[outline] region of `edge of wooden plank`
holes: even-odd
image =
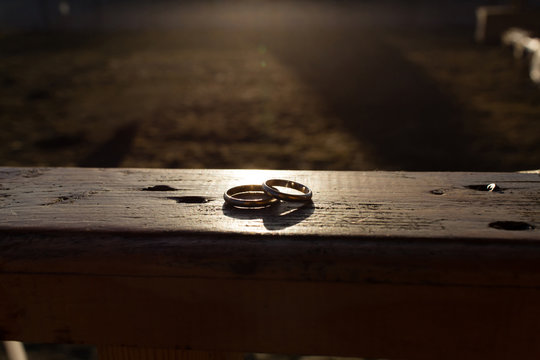
[[[267,281],[293,281],[380,284],[431,284],[435,286],[519,287],[540,288],[540,269],[537,262],[540,257],[540,242],[527,240],[519,241],[488,241],[484,239],[446,239],[354,237],[285,236],[232,234],[174,234],[166,233],[156,234],[33,232],[1,232],[0,237],[0,273],[13,274],[95,276],[156,277],[239,279]]]

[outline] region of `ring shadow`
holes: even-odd
[[[262,219],[264,225],[267,230],[281,230],[299,223],[310,217],[314,213],[315,207],[313,201],[301,203],[289,202],[281,202],[262,208],[239,208],[226,203],[222,206],[223,214],[226,216],[237,219],[246,220]]]

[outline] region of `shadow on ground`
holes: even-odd
[[[494,163],[481,152],[475,149],[474,135],[467,133],[462,114],[455,100],[441,90],[434,81],[417,66],[407,61],[397,49],[385,43],[383,32],[374,28],[330,29],[326,28],[279,34],[267,39],[280,59],[293,68],[298,75],[325,99],[329,108],[368,149],[370,162],[386,169],[429,170],[481,170],[493,168]]]
[[[95,149],[78,163],[78,166],[85,167],[116,167],[120,166],[122,161],[130,151],[139,126],[138,122],[133,121],[123,126],[122,126],[115,131],[111,138],[106,141]]]

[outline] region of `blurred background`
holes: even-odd
[[[475,0],[406,1],[244,0],[135,0],[0,0],[0,166],[41,166],[312,169],[349,170],[441,170],[514,171],[540,168],[540,89],[529,80],[525,64],[512,58],[511,51],[498,45],[481,45],[474,43],[475,7],[494,2]]]
[[[527,62],[514,59],[510,50],[499,45],[481,45],[474,42],[475,11],[478,6],[505,2],[470,0],[349,1],[301,0],[72,0],[0,0],[0,166],[60,166],[182,168],[260,168],[271,169],[516,171],[540,168],[540,88],[529,80]],[[26,344],[30,359],[94,359],[95,349],[82,346]]]

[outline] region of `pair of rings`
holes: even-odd
[[[227,190],[224,194],[224,200],[231,205],[239,207],[264,207],[274,203],[280,200],[284,201],[303,202],[311,201],[312,195],[312,191],[306,186],[293,181],[280,179],[273,179],[265,181],[262,185],[243,185],[234,187]],[[280,191],[276,186],[298,190],[301,194],[292,194]]]

